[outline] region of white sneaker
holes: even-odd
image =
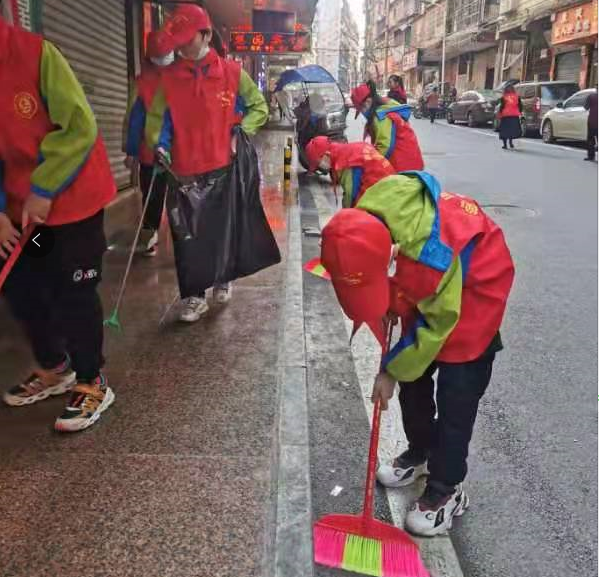
[[[386,487],[391,488],[407,487],[414,482],[420,477],[428,474],[427,462],[420,457],[415,456],[408,450],[396,458],[392,465],[380,465],[377,471],[377,480]]]
[[[430,537],[445,533],[452,527],[453,517],[461,517],[469,505],[469,500],[460,483],[455,489],[453,493],[445,495],[430,485],[426,487],[425,492],[409,511],[406,518],[406,529],[413,534],[426,537]]]
[[[76,374],[72,370],[69,363],[62,372],[59,372],[38,370],[22,383],[14,387],[3,394],[3,399],[6,404],[13,407],[30,405],[43,400],[51,396],[61,395],[70,391],[76,382]]]
[[[153,257],[157,255],[157,246],[159,239],[158,235],[158,231],[154,231],[153,229],[142,229],[140,236],[139,245],[139,249],[145,257]]]
[[[217,304],[222,305],[227,303],[231,300],[232,296],[232,284],[230,283],[219,285],[215,285],[213,292],[213,296],[214,300]]]
[[[205,298],[195,297],[190,297],[181,301],[182,307],[179,317],[180,322],[193,323],[198,321],[202,316],[208,312],[209,307]]]

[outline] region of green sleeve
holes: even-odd
[[[418,303],[417,307],[419,314],[415,323],[401,338],[398,344],[390,351],[385,360],[385,369],[390,375],[401,383],[410,383],[421,377],[427,369],[434,361],[458,322],[461,310],[462,290],[462,270],[460,258],[456,258],[441,280],[435,295]]]
[[[353,179],[353,171],[350,169],[342,170],[339,176],[339,182],[343,191],[342,208],[351,208],[353,193],[354,186]]]
[[[145,122],[145,142],[150,149],[154,150],[159,143],[163,132],[165,121],[165,116],[168,110],[168,106],[165,91],[160,87],[155,94],[150,108],[147,112]],[[171,146],[165,147],[169,151]]]
[[[376,116],[373,121],[373,125],[375,141],[373,144],[379,153],[388,159],[392,151],[392,139],[393,123],[391,119],[387,117],[380,121]]]
[[[243,102],[245,113],[242,123],[242,128],[248,135],[255,135],[261,127],[267,123],[269,118],[269,109],[264,97],[254,82],[245,70],[241,70],[241,74],[239,88],[239,95]]]
[[[50,119],[55,129],[48,133],[40,145],[40,163],[31,176],[32,192],[46,198],[53,198],[70,184],[84,164],[97,139],[98,131],[95,119],[82,88],[69,65],[57,48],[44,40],[41,60],[40,83],[40,93],[46,104]]]

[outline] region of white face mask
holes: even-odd
[[[171,52],[165,56],[161,57],[156,57],[150,58],[151,62],[155,65],[160,67],[164,67],[168,66],[174,62],[175,56],[174,52]]]
[[[210,46],[206,44],[201,50],[194,58],[190,58],[189,56],[185,56],[180,52],[182,51],[178,51],[179,56],[180,56],[185,59],[199,61],[203,59],[207,56],[210,51]]]

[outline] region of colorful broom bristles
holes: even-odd
[[[322,264],[320,258],[317,257],[307,262],[304,266],[304,270],[320,278],[327,280],[331,280],[330,272],[329,274]]]
[[[316,524],[314,528],[314,541],[315,561],[322,565],[376,577],[430,577],[421,560],[418,548],[415,544],[383,541],[378,539],[349,534],[341,530]]]

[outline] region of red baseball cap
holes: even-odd
[[[360,113],[360,108],[366,99],[371,96],[371,92],[370,87],[366,84],[362,84],[355,88],[351,92],[351,99],[353,104],[356,109],[356,119]]]
[[[392,251],[392,240],[389,230],[379,219],[365,211],[357,209],[343,209],[336,214],[322,231],[321,261],[330,275],[339,302],[346,315],[352,320],[358,323],[371,323],[379,321],[389,311],[390,295],[388,272]]]
[[[306,148],[306,154],[308,158],[309,165],[309,169],[312,173],[317,169],[324,155],[331,150],[331,142],[329,138],[325,136],[319,136],[311,139]]]
[[[212,25],[209,15],[204,9],[197,5],[189,4],[180,4],[174,11],[163,27],[162,32],[170,38],[170,43],[173,49],[179,48],[191,42],[199,30],[200,31],[212,29]]]

